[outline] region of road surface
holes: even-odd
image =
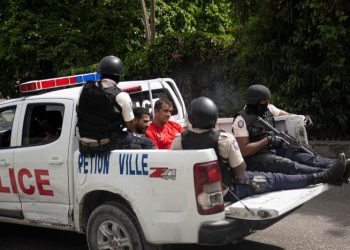
[[[244,240],[235,245],[229,245],[217,247],[213,246],[179,245],[171,247],[174,250],[248,250],[246,249],[272,250],[289,249],[294,250],[298,249],[319,250],[325,249],[340,250],[350,250],[350,184],[334,188],[309,202],[299,209],[284,219],[269,228],[251,235]],[[31,227],[0,223],[0,250],[60,250],[87,250],[87,245],[84,236],[77,233]]]

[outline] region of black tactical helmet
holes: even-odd
[[[111,56],[106,56],[102,58],[98,66],[97,73],[105,75],[119,76],[123,76],[124,74],[123,68],[123,64],[120,58],[116,57],[117,56],[109,55]]]
[[[206,97],[200,97],[195,99],[191,102],[191,103],[189,107],[188,117],[190,122],[191,123],[193,128],[208,129],[214,128],[218,118],[218,110],[216,104],[210,99]]]
[[[264,85],[254,84],[256,85],[251,85],[247,90],[245,100],[247,104],[255,105],[259,103],[260,101],[271,97],[271,93],[269,89],[265,86]]]

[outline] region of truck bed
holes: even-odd
[[[320,185],[310,186],[302,189],[286,190],[273,192],[247,197],[242,200],[226,206],[225,209],[226,216],[239,219],[250,220],[263,220],[276,218],[281,216],[303,204],[311,199],[328,190],[331,187],[327,184],[318,184]],[[246,206],[244,208],[243,204]]]

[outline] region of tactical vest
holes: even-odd
[[[230,186],[232,184],[232,180],[230,171],[230,167],[227,160],[223,158],[219,155],[218,144],[219,136],[222,131],[217,131],[211,130],[206,132],[200,133],[195,133],[190,131],[186,131],[181,134],[182,144],[182,149],[205,149],[212,148],[215,150],[218,160],[222,177],[223,182],[226,186]]]
[[[255,142],[260,140],[264,138],[268,135],[268,131],[269,131],[265,126],[258,122],[258,117],[256,114],[250,113],[245,109],[244,109],[240,111],[235,115],[234,120],[235,120],[238,115],[241,115],[245,121],[249,135],[249,141],[251,142]],[[260,118],[262,118],[267,121],[267,122],[273,126],[274,126],[274,122],[273,115],[269,110],[264,113],[264,115]]]
[[[109,138],[113,142],[117,139],[118,133],[122,130],[124,122],[122,116],[122,111],[120,106],[116,102],[116,96],[121,92],[116,85],[108,88],[102,88],[101,81],[89,81],[84,84],[80,97],[77,110],[78,120],[77,126],[78,126],[80,136],[98,140]],[[115,111],[115,107],[120,111],[120,112]]]

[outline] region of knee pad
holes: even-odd
[[[249,183],[253,189],[256,193],[262,193],[266,191],[268,186],[268,184],[267,179],[265,175],[261,173],[254,173],[254,175],[253,179]]]

